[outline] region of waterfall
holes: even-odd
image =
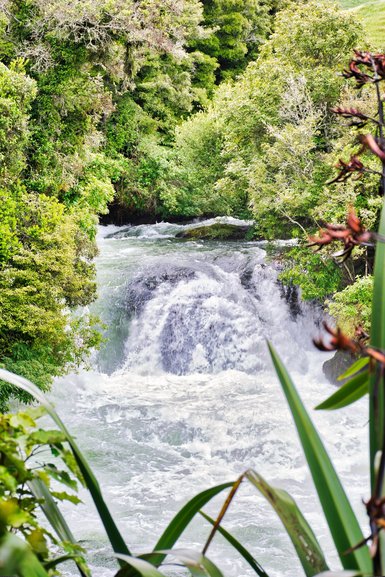
[[[87,453],[108,501],[131,549],[138,554],[152,547],[173,515],[194,493],[226,480],[233,480],[247,468],[254,468],[272,483],[285,488],[295,497],[334,562],[335,556],[286,403],[268,357],[266,339],[270,339],[289,368],[309,410],[334,390],[322,373],[322,363],[329,357],[314,349],[310,339],[319,333],[321,311],[314,306],[289,299],[279,281],[279,252],[285,247],[259,242],[188,241],[176,238],[177,232],[199,224],[180,225],[161,223],[121,228],[102,226],[99,236],[100,255],[97,260],[99,298],[94,308],[105,324],[107,341],[95,360],[94,369],[58,380],[52,394],[58,410]],[[274,513],[252,487],[243,486],[223,524],[254,554],[270,575],[292,577],[302,574],[289,540]],[[360,498],[368,493],[365,472],[366,438],[366,417],[364,404],[359,403],[356,409],[314,415],[314,419],[343,479],[349,479],[348,493],[362,521],[365,517]],[[110,576],[106,540],[87,496],[84,505],[66,510],[76,534],[90,543],[95,576]],[[246,577],[253,574],[230,547],[218,539],[209,552],[227,577]],[[211,529],[202,522],[194,522],[183,537],[182,545],[198,548]],[[218,498],[206,508],[215,516],[222,501]],[[219,221],[245,225],[243,221],[225,218]]]

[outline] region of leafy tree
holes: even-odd
[[[100,340],[93,318],[72,315],[75,308],[91,303],[96,295],[92,260],[96,252],[95,237],[98,215],[105,213],[117,189],[120,198],[139,211],[157,212],[158,186],[162,165],[158,140],[168,138],[176,122],[192,110],[193,102],[203,102],[207,95],[203,87],[193,87],[194,62],[200,62],[201,84],[208,69],[217,65],[203,54],[188,54],[184,47],[190,40],[206,33],[200,25],[203,10],[199,0],[178,0],[166,6],[158,0],[148,0],[144,2],[99,0],[92,3],[75,0],[32,0],[27,3],[16,0],[5,0],[0,6],[0,104],[2,111],[0,126],[0,196],[1,200],[0,249],[0,363],[46,387],[52,377],[84,361],[86,354]],[[9,391],[3,387],[3,409]]]
[[[250,207],[258,223],[261,233],[270,238],[286,235],[298,230],[298,221],[305,225],[313,218],[311,212],[323,190],[323,186],[332,173],[324,156],[332,147],[336,122],[329,113],[329,107],[336,103],[344,86],[344,80],[337,74],[341,56],[358,43],[360,32],[351,16],[342,13],[334,4],[313,2],[305,4],[291,3],[276,16],[275,31],[263,47],[257,61],[251,63],[236,82],[222,84],[205,112],[194,116],[178,129],[171,175],[176,175],[177,188],[171,185],[167,198],[167,206],[174,206],[174,212],[183,212],[186,201],[200,213],[214,212],[244,214]],[[315,51],[311,42],[312,35],[317,36],[317,46]],[[290,50],[285,50],[289,42]]]
[[[203,0],[204,12],[204,22],[207,27],[211,28],[212,32],[207,38],[197,40],[191,45],[204,53],[217,60],[219,64],[216,74],[218,82],[224,79],[234,78],[238,74],[243,71],[248,62],[256,58],[260,47],[270,32],[272,18],[270,13],[271,7],[269,3],[262,0]]]

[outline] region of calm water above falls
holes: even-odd
[[[176,511],[196,492],[224,481],[234,479],[247,468],[254,468],[271,482],[288,490],[297,500],[328,553],[331,566],[339,567],[283,396],[267,355],[265,339],[271,339],[288,366],[306,404],[310,408],[334,390],[322,374],[321,365],[328,357],[313,348],[310,337],[318,333],[318,313],[301,304],[300,313],[294,316],[276,279],[277,272],[262,243],[183,241],[174,238],[181,226],[163,223],[126,228],[101,227],[99,239],[100,254],[97,260],[99,296],[95,309],[107,325],[109,340],[95,361],[95,370],[70,376],[57,382],[52,395],[57,408],[87,454],[129,546],[136,554],[150,549]],[[303,574],[279,520],[253,488],[243,486],[226,517],[224,525],[247,546],[272,577],[296,577]],[[313,415],[361,520],[365,522],[361,498],[367,495],[366,457],[367,435],[365,402],[350,410]],[[85,494],[85,505],[67,508],[72,530],[92,548],[92,564],[95,576],[111,576],[113,566],[105,561],[110,551],[92,505]],[[254,574],[219,536],[208,554],[217,562],[227,577],[240,577]],[[183,537],[182,545],[199,547],[210,530],[202,521],[193,524]],[[205,508],[212,516],[219,510],[222,497]],[[169,575],[180,575],[174,567]]]

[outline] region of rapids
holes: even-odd
[[[320,311],[300,302],[293,307],[277,280],[278,266],[266,242],[183,241],[174,238],[179,230],[190,225],[160,224],[128,227],[100,227],[97,266],[99,297],[93,309],[105,323],[107,341],[93,361],[93,368],[56,381],[52,396],[58,411],[83,448],[101,484],[105,497],[131,550],[138,553],[150,550],[176,511],[197,492],[224,481],[233,480],[247,468],[254,468],[273,484],[289,491],[299,504],[316,533],[332,567],[339,567],[286,404],[268,357],[266,339],[271,339],[288,367],[309,409],[334,391],[322,373],[322,364],[329,356],[314,349],[310,338],[319,333]],[[290,542],[276,516],[254,489],[244,484],[225,517],[224,526],[252,552],[271,577],[296,577],[303,574]],[[369,495],[366,471],[367,434],[365,402],[337,412],[312,414],[363,525],[365,520],[361,498]],[[86,493],[83,506],[66,506],[66,514],[73,531],[91,550],[91,563],[96,577],[113,575],[110,551],[96,513]],[[207,555],[219,564],[226,577],[245,577],[255,574],[224,541],[217,536]],[[211,529],[202,519],[192,524],[178,545],[199,548]],[[224,497],[218,498],[205,508],[214,517]],[[180,569],[169,567],[169,575],[181,575]]]

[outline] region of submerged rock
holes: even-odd
[[[181,231],[176,236],[176,238],[190,239],[195,240],[195,239],[210,240],[250,240],[253,229],[253,225],[239,225],[224,223],[217,223],[207,226],[201,226]]]

